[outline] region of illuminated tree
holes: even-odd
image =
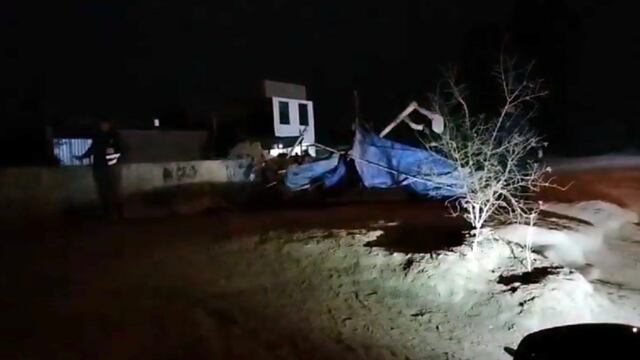
[[[544,145],[541,139],[529,126],[528,122],[536,114],[537,100],[546,94],[542,87],[542,80],[529,80],[533,64],[516,70],[515,61],[502,57],[495,73],[504,99],[495,114],[473,116],[468,106],[464,86],[456,84],[455,72],[450,73],[443,88],[438,90],[433,99],[434,111],[445,119],[445,128],[442,134],[430,140],[429,147],[441,153],[454,163],[459,169],[458,179],[463,195],[448,202],[453,213],[463,216],[473,227],[474,250],[479,240],[491,237],[491,225],[499,223],[533,223],[541,207],[532,197],[541,187],[550,185],[548,175],[549,169],[540,164],[538,155]]]

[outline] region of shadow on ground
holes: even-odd
[[[446,250],[462,245],[464,241],[464,228],[459,224],[450,223],[436,224],[417,224],[402,224],[385,228],[383,234],[375,240],[366,243],[365,246],[372,247],[383,248],[393,252],[412,253],[421,253],[423,254]]]
[[[521,285],[528,285],[540,283],[549,276],[557,273],[561,268],[561,267],[546,266],[548,267],[544,267],[536,268],[531,271],[521,273],[506,275],[501,275],[498,279],[498,283],[505,286],[509,286],[518,284]]]
[[[352,204],[310,208],[247,212],[241,211],[221,211],[195,217],[144,218],[119,221],[78,218],[68,222],[15,224],[4,226],[0,247],[0,304],[5,314],[0,325],[0,358],[5,359],[111,359],[134,358],[177,359],[230,358],[239,359],[284,358],[325,359],[344,358],[344,349],[326,349],[326,340],[303,335],[295,329],[280,328],[280,319],[264,318],[261,310],[254,313],[224,308],[211,310],[211,291],[219,282],[206,255],[216,244],[247,236],[255,236],[271,231],[295,232],[310,229],[368,229],[372,223],[407,222],[426,224],[421,226],[386,228],[386,245],[422,252],[454,245],[448,241],[460,239],[459,220],[447,217],[442,203],[402,203]],[[170,193],[148,201],[172,202]],[[234,311],[249,315],[239,320],[228,316]],[[272,356],[282,348],[288,352],[285,357]],[[260,309],[262,304],[246,304],[247,309]]]

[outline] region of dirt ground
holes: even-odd
[[[563,172],[554,174],[554,183],[566,189],[558,189],[550,188],[544,189],[540,196],[541,199],[546,201],[567,202],[572,202],[590,200],[603,200],[640,213],[640,169],[604,169],[585,171],[579,171]]]
[[[393,203],[332,206],[325,208],[242,213],[222,212],[184,218],[127,220],[119,222],[85,221],[71,221],[61,224],[36,223],[25,226],[5,225],[1,255],[1,305],[5,312],[1,325],[0,359],[48,358],[82,359],[165,358],[209,358],[227,350],[215,339],[217,330],[207,329],[206,319],[225,315],[207,314],[208,293],[214,291],[207,283],[215,272],[216,263],[209,263],[199,257],[221,242],[264,234],[277,230],[295,231],[318,228],[336,228],[353,229],[373,226],[380,221],[397,221],[428,226],[435,239],[444,232],[459,232],[460,221],[446,216],[443,204],[434,202],[421,203]],[[226,322],[215,320],[216,327]]]
[[[243,359],[266,358],[339,358],[339,350],[329,348],[314,337],[315,331],[304,332],[281,323],[254,301],[245,301],[244,291],[256,291],[240,287],[231,291],[224,286],[223,270],[234,266],[218,248],[219,244],[236,241],[253,244],[268,240],[273,232],[293,233],[314,229],[373,229],[391,222],[403,223],[402,227],[391,228],[369,244],[409,253],[429,253],[461,242],[462,222],[447,215],[444,204],[437,202],[387,202],[327,206],[322,208],[248,212],[220,211],[193,217],[162,219],[141,219],[112,222],[92,220],[69,220],[63,223],[5,224],[0,245],[0,307],[4,312],[0,326],[0,359],[126,359],[130,358],[193,359],[226,358]],[[599,171],[559,174],[557,181],[561,184],[573,183],[566,191],[545,191],[540,199],[558,201],[605,200],[640,212],[640,170]],[[294,345],[282,346],[285,338],[297,338]],[[239,308],[253,316],[235,316]],[[281,281],[286,282],[289,276],[283,272]],[[273,333],[264,332],[266,322]]]

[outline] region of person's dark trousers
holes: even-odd
[[[120,167],[116,165],[114,166],[93,166],[93,174],[97,192],[102,209],[104,215],[111,217],[118,218],[122,218],[122,205],[120,195]]]

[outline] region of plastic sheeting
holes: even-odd
[[[460,178],[462,174],[451,161],[433,152],[409,146],[382,138],[363,128],[359,128],[356,133],[351,155],[363,184],[369,188],[390,188],[405,187],[421,195],[437,198],[449,198],[463,194]],[[346,167],[345,160],[337,155],[330,158],[299,166],[288,170],[285,179],[285,183],[290,190],[300,190],[306,188],[313,183],[323,182],[326,187],[335,186],[346,173]]]
[[[353,149],[351,153],[363,183],[368,188],[384,188],[407,187],[422,195],[439,198],[459,196],[463,193],[460,179],[461,173],[453,163],[445,158],[431,151],[416,148],[382,138],[364,128],[359,128],[356,133]]]
[[[304,189],[313,184],[321,183],[327,188],[335,185],[343,178],[346,173],[346,167],[344,159],[336,154],[326,159],[317,161],[310,163],[297,166],[288,169],[284,180],[287,187],[293,191]]]

